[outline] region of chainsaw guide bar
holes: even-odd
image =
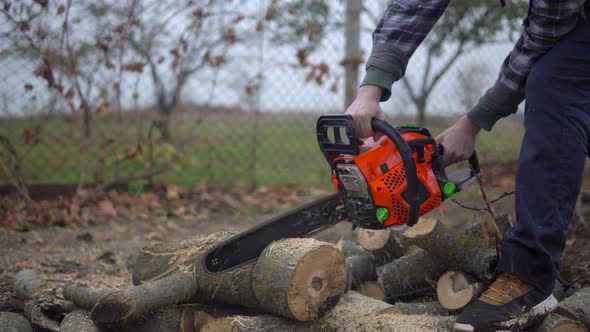
[[[222,242],[205,253],[203,263],[206,270],[211,273],[218,273],[233,269],[257,259],[262,251],[272,242],[285,238],[300,238],[309,237],[342,221],[345,215],[340,213],[342,202],[340,194],[336,193],[312,202],[262,223]]]

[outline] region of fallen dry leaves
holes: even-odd
[[[126,220],[140,220],[163,221],[166,227],[172,229],[179,228],[177,223],[208,219],[218,214],[225,215],[244,215],[276,213],[329,193],[328,191],[320,189],[309,189],[294,185],[270,186],[262,186],[252,191],[241,188],[225,190],[200,184],[192,188],[187,188],[175,185],[155,185],[153,192],[138,193],[113,191],[103,192],[86,188],[79,191],[75,197],[66,197],[60,196],[50,201],[46,199],[28,207],[15,194],[0,198],[0,225],[19,231],[26,231],[34,227],[48,225],[66,226],[72,224],[88,224]],[[158,241],[158,235],[152,234],[150,238]]]

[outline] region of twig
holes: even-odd
[[[513,191],[509,192],[505,192],[499,196],[495,198],[490,201],[490,204],[493,204],[505,197],[512,195],[513,195],[517,192],[516,191]]]
[[[103,191],[107,191],[116,187],[119,185],[129,182],[137,180],[151,180],[156,175],[160,174],[164,172],[172,166],[169,164],[165,164],[155,168],[151,168],[151,169],[143,173],[120,178],[114,180],[106,184],[99,188],[99,189]]]
[[[485,208],[475,207],[463,204],[455,199],[450,200],[459,206],[466,209],[475,211],[479,212],[488,210]],[[511,192],[505,192],[497,197],[496,197],[488,202],[491,204],[489,205],[494,204],[503,198],[515,194],[515,190]]]
[[[471,210],[479,212],[486,210],[483,208],[479,208],[466,205],[460,202],[453,198],[453,199],[450,200],[459,206],[465,209]]]

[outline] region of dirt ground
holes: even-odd
[[[31,228],[26,231],[17,231],[0,226],[0,311],[13,310],[15,301],[13,292],[14,276],[20,269],[31,268],[41,272],[58,286],[70,281],[85,282],[96,287],[113,288],[132,284],[125,264],[141,247],[160,241],[172,242],[199,235],[205,236],[216,231],[229,230],[241,231],[277,214],[275,210],[271,213],[247,216],[225,213],[212,214],[205,218],[180,218],[172,216],[160,215],[156,217],[138,220],[120,220],[115,218],[109,222],[84,225],[68,225],[64,227],[49,226]],[[575,221],[570,226],[569,238],[564,259],[565,272],[562,276],[569,284],[578,287],[590,284],[588,269],[590,262],[590,225]],[[459,225],[468,223],[475,218],[482,216],[480,212],[466,210],[451,202],[446,202],[434,213]],[[343,222],[315,236],[326,241],[335,242],[342,238],[353,241],[357,236],[349,223]],[[513,198],[509,197],[500,201],[496,207],[497,211],[513,211]],[[586,220],[590,221],[590,208],[585,206],[582,210]]]
[[[42,273],[58,286],[70,281],[84,282],[97,287],[114,288],[131,284],[126,264],[130,257],[138,252],[144,246],[161,241],[172,242],[199,235],[205,236],[217,231],[240,231],[248,228],[277,214],[277,213],[254,216],[247,216],[220,214],[204,219],[199,217],[192,220],[186,218],[160,217],[146,220],[130,221],[114,220],[108,223],[81,226],[71,225],[64,227],[38,227],[25,232],[14,231],[7,228],[0,228],[0,311],[11,310],[15,301],[13,297],[14,275],[20,270],[27,268],[34,269]],[[355,236],[351,229],[351,224],[344,222],[315,236],[327,241],[336,242],[343,236],[350,241]]]

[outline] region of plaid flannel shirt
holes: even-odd
[[[468,113],[468,117],[481,128],[490,130],[497,120],[516,112],[518,106],[523,99],[527,77],[535,62],[576,26],[586,0],[530,0],[528,15],[523,22],[523,32],[512,50],[503,62],[497,81],[480,99],[476,106]],[[408,60],[447,8],[451,0],[393,0],[373,33],[373,49],[367,63],[366,75],[362,85],[372,84],[383,87],[382,101],[387,100],[391,94],[391,85],[404,75]],[[490,6],[495,4],[490,0]]]

